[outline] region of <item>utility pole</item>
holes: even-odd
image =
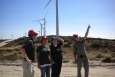
[[[1,35],[1,39],[2,41],[2,37]]]
[[[13,35],[11,35],[11,39],[13,40]]]

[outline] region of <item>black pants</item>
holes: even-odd
[[[60,77],[61,70],[62,64],[62,59],[61,61],[55,62],[56,63],[52,65],[52,68],[51,77]]]

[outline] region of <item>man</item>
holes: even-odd
[[[77,34],[74,34],[72,38],[73,38],[74,42],[73,46],[73,50],[74,58],[77,63],[77,71],[78,77],[81,77],[81,74],[82,62],[85,70],[85,77],[88,77],[89,71],[89,64],[87,54],[86,55],[85,42],[86,38],[87,38],[90,27],[89,25],[87,29],[87,30],[83,39],[81,40],[80,41]],[[76,60],[76,56],[77,54],[77,58]]]
[[[33,64],[35,60],[35,47],[34,43],[37,39],[37,37],[38,33],[33,30],[29,30],[28,34],[29,38],[29,40],[20,48],[20,52],[21,52],[24,58],[22,63],[23,73],[23,77],[34,77],[34,68]]]

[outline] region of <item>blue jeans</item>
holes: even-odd
[[[44,67],[40,67],[41,73],[41,77],[45,77],[45,73],[46,73],[46,77],[50,77],[50,67],[52,66],[46,66]]]

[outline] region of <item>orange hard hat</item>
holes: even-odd
[[[31,35],[38,35],[38,33],[33,30],[29,30],[28,32],[28,36]]]
[[[48,39],[47,36],[43,36],[40,38],[40,42],[41,41],[45,39]]]

